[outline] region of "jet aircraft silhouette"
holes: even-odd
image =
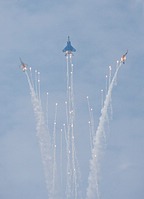
[[[63,49],[63,52],[65,52],[65,55],[72,54],[74,53],[72,52],[76,52],[76,50],[71,44],[70,37],[68,36],[67,46]]]
[[[27,64],[24,63],[21,59],[20,57],[21,66],[20,64],[20,67],[23,71],[24,73],[27,69]]]
[[[127,51],[123,56],[122,54],[121,61],[124,65],[125,64],[126,58],[126,56],[128,52],[128,49]]]

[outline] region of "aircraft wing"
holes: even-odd
[[[72,51],[71,49],[72,52],[76,52],[76,49],[72,47]]]

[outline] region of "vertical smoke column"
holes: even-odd
[[[31,97],[34,113],[36,121],[36,127],[37,135],[40,147],[42,159],[42,161],[44,169],[45,179],[48,192],[48,198],[51,199],[53,198],[52,186],[52,182],[53,178],[52,175],[53,171],[52,164],[52,157],[51,140],[50,135],[46,127],[44,116],[40,100],[40,91],[38,96],[37,90],[38,86],[35,81],[36,92],[27,71],[25,71],[27,78],[30,90]],[[40,84],[40,81],[38,81],[38,84]]]
[[[94,146],[92,150],[92,157],[90,161],[90,171],[88,181],[87,195],[87,199],[99,199],[100,197],[98,181],[99,183],[99,173],[100,161],[102,150],[102,146],[104,135],[104,129],[105,123],[107,119],[107,114],[108,108],[111,102],[111,98],[112,92],[117,76],[119,70],[121,65],[121,62],[118,63],[120,64],[118,64],[114,75],[112,79],[109,83],[108,91],[105,99],[104,104],[101,110],[101,115],[99,120],[99,124],[94,138]]]
[[[73,198],[77,199],[78,195],[78,162],[76,157],[75,140],[74,134],[75,126],[75,117],[74,98],[73,78],[73,72],[74,70],[72,60],[72,53],[76,51],[71,45],[70,38],[68,37],[67,45],[63,50],[63,52],[65,52],[66,59],[67,73],[66,71],[67,77],[67,101],[65,102],[66,106],[66,119],[67,121],[65,137],[66,138],[67,158],[67,172],[66,177],[67,175],[66,193],[66,197],[69,198]]]

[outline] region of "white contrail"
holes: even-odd
[[[112,92],[117,76],[119,70],[121,65],[121,61],[116,69],[116,70],[112,80],[109,86],[108,90],[104,103],[103,107],[101,111],[101,115],[99,121],[99,123],[94,140],[94,147],[92,151],[92,157],[90,161],[90,171],[88,181],[88,186],[86,195],[87,199],[98,199],[100,198],[99,187],[99,171],[100,161],[102,150],[103,137],[105,122],[107,118],[107,113],[109,105],[110,105]]]
[[[48,198],[51,199],[53,198],[52,193],[52,156],[51,145],[51,141],[49,133],[47,130],[42,109],[41,104],[39,100],[39,96],[37,94],[37,86],[36,88],[36,93],[35,91],[28,74],[29,73],[25,72],[29,84],[31,95],[31,97],[33,108],[36,121],[36,127],[37,135],[40,147],[42,159],[44,170],[45,177],[47,189],[48,191]]]

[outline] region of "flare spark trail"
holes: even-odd
[[[87,96],[87,100],[89,115],[89,119],[88,123],[89,125],[90,139],[90,147],[92,151],[93,145],[93,140],[95,131],[94,118],[93,114],[93,110],[90,105],[89,96]]]
[[[47,129],[45,122],[44,115],[41,104],[40,100],[39,95],[36,94],[35,90],[31,81],[29,75],[27,71],[25,71],[25,72],[28,82],[30,90],[31,97],[34,113],[36,121],[36,130],[40,148],[42,159],[43,166],[44,170],[46,185],[48,192],[48,196],[50,199],[54,198],[51,196],[53,195],[52,190],[52,178],[53,180],[52,171],[52,155],[51,144],[51,140],[50,135]]]
[[[63,50],[63,52],[65,52],[66,59],[67,73],[66,72],[67,78],[67,100],[65,104],[66,104],[66,113],[67,119],[66,134],[65,134],[67,142],[66,141],[67,147],[67,180],[66,197],[69,198],[73,198],[77,199],[78,195],[78,181],[79,171],[78,162],[76,154],[75,143],[75,137],[74,133],[75,129],[75,117],[74,98],[74,94],[73,79],[73,75],[74,69],[72,61],[73,52],[77,51],[76,50],[76,49],[72,47],[69,36],[68,38],[67,45]]]
[[[53,148],[53,151],[52,149],[53,153],[53,174],[52,187],[52,191],[55,196],[56,192],[56,174],[57,170],[56,159],[56,145],[57,147],[56,142],[56,131],[57,117],[57,108],[58,104],[56,102],[55,109],[54,123],[53,132],[53,146],[52,144]]]
[[[99,124],[94,138],[94,146],[92,150],[92,157],[90,161],[90,171],[88,181],[88,185],[86,198],[89,199],[100,199],[99,184],[99,173],[100,161],[102,149],[102,141],[104,137],[104,129],[105,123],[107,119],[107,112],[111,102],[111,98],[112,92],[118,72],[121,66],[122,62],[118,62],[120,63],[118,64],[114,75],[109,85],[108,91],[105,99],[104,104],[101,111],[101,115],[99,120]]]

